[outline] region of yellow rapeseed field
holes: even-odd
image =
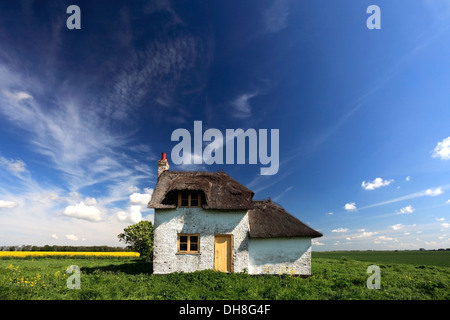
[[[56,256],[65,256],[74,257],[81,256],[102,257],[139,257],[139,253],[133,252],[74,252],[66,251],[68,252],[60,251],[0,251],[0,258],[5,257],[18,258],[33,257]]]

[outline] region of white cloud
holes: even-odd
[[[154,190],[153,188],[144,188],[144,193],[152,195]]]
[[[9,170],[15,173],[24,172],[26,171],[26,164],[21,160],[7,159],[3,157],[0,157],[0,165],[4,166],[5,167]]]
[[[437,218],[436,221],[443,221],[446,219],[442,217],[443,218]]]
[[[348,232],[349,229],[347,228],[336,228],[338,229],[333,229],[332,232],[340,233],[344,232]]]
[[[6,90],[3,90],[3,94],[7,97],[16,101],[16,102],[20,102],[20,101],[29,99],[33,99],[33,97],[29,94],[27,92],[21,91],[16,91],[12,92],[8,90],[4,89]]]
[[[362,232],[362,233],[358,235],[353,237],[354,239],[357,238],[367,238],[373,236],[377,234],[377,232],[369,232],[366,231]]]
[[[74,241],[78,241],[78,237],[73,234],[67,234],[65,235],[66,239]]]
[[[130,223],[134,224],[140,222],[142,219],[141,206],[139,205],[133,205],[128,208],[128,211],[119,211],[116,215],[119,221],[124,222]]]
[[[445,202],[446,204],[450,204],[450,199]]]
[[[439,187],[435,189],[427,189],[425,192],[426,195],[429,196],[436,196],[442,194],[443,192],[441,187]]]
[[[143,193],[145,194],[139,193],[134,193],[129,196],[130,203],[134,205],[136,205],[147,206],[152,196],[153,190],[154,189],[145,189],[152,193]]]
[[[405,179],[405,181],[410,181],[411,177],[409,176],[408,175]]]
[[[57,240],[58,238],[59,237],[55,234],[53,234],[52,233],[51,238]]]
[[[394,238],[385,236],[380,236],[374,239],[377,241],[398,241]]]
[[[87,197],[86,199],[85,197],[84,204],[87,206],[95,206],[97,204],[97,200],[95,198]]]
[[[146,209],[149,202],[152,196],[154,189],[152,188],[144,188],[144,193],[134,193],[129,196],[130,206],[125,210],[121,210],[116,213],[115,216],[120,222],[132,223],[133,224],[137,223],[143,220],[142,214],[142,210]]]
[[[346,203],[344,207],[345,210],[350,211],[356,211],[357,209],[356,204],[353,202],[349,203]]]
[[[67,216],[84,220],[92,221],[96,222],[97,221],[101,221],[102,219],[100,210],[93,206],[86,205],[82,200],[79,204],[73,206],[73,205],[68,206],[64,209],[63,214]]]
[[[431,155],[435,158],[439,158],[443,160],[449,160],[450,158],[450,137],[447,137],[437,144],[433,152],[433,155]]]
[[[18,206],[19,205],[18,203],[14,201],[0,200],[0,209],[3,208],[14,208]]]
[[[139,206],[131,206],[129,210],[128,211],[128,220],[132,223],[137,223],[142,220],[141,207]]]
[[[328,212],[327,215],[333,215],[335,213],[333,212]]]
[[[396,213],[401,214],[409,214],[414,212],[416,210],[410,205],[407,206],[402,208]]]
[[[399,230],[405,227],[403,224],[397,224],[390,227],[395,230]]]
[[[321,246],[325,245],[324,243],[320,242],[316,239],[312,239],[312,245]]]
[[[365,190],[373,190],[388,185],[394,181],[393,179],[389,180],[383,180],[383,179],[378,177],[371,182],[369,182],[363,181],[361,185]]]
[[[446,229],[450,227],[450,223],[442,223],[441,226]]]

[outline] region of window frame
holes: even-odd
[[[197,207],[201,207],[201,200],[202,200],[201,196],[201,192],[197,191],[180,191],[178,194],[178,207],[182,208]],[[188,194],[188,206],[182,205],[182,195],[184,194]],[[196,206],[193,206],[191,205],[192,201],[192,194],[197,194],[197,200],[198,202]]]
[[[177,254],[200,254],[200,234],[188,234],[181,233],[177,234]],[[180,238],[184,236],[187,237],[187,242],[183,242],[183,244],[186,243],[187,245],[187,249],[186,251],[182,250],[180,250],[180,243],[181,245]],[[191,250],[191,237],[197,237],[197,243],[196,241],[197,246],[197,250]]]

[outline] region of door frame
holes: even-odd
[[[217,271],[218,271],[216,268],[216,237],[228,237],[230,240],[230,250],[229,257],[230,269],[229,271],[225,271],[223,272],[232,273],[233,271],[233,234],[214,234],[214,270]]]

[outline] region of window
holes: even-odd
[[[196,254],[200,253],[199,252],[199,234],[179,234],[178,237],[178,248],[177,253]]]
[[[179,192],[178,197],[178,206],[181,207],[200,207],[201,205],[201,193],[199,192]]]

